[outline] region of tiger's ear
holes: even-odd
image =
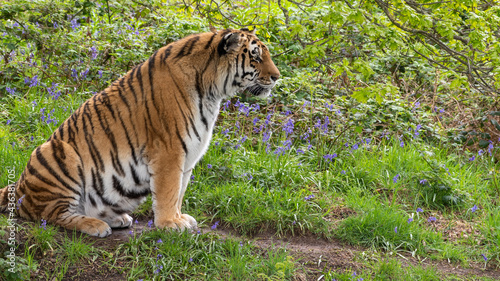
[[[218,48],[218,52],[220,56],[225,54],[234,52],[238,50],[240,46],[241,45],[240,40],[241,37],[239,33],[229,33],[225,35],[224,36],[219,44]]]
[[[239,29],[241,30],[249,33],[253,35],[257,34],[256,33],[256,30],[255,25],[251,31],[250,29],[246,27]]]

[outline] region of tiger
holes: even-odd
[[[181,212],[183,198],[194,167],[208,149],[222,100],[232,98],[236,93],[246,90],[251,96],[268,97],[280,76],[280,72],[273,62],[269,50],[253,31],[243,29],[212,30],[206,33],[194,34],[162,47],[144,62],[137,65],[102,91],[89,98],[63,122],[46,141],[33,151],[25,168],[17,181],[0,190],[0,206],[4,212],[8,206],[16,206],[17,215],[28,220],[44,220],[51,224],[97,237],[106,237],[112,233],[112,228],[126,228],[132,226],[133,220],[130,214],[151,194],[155,226],[162,229],[175,229],[181,231],[198,229],[197,222],[192,216]]]

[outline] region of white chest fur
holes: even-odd
[[[188,171],[194,168],[194,167],[208,149],[212,135],[213,130],[219,111],[220,101],[215,101],[217,102],[205,103],[204,104],[202,113],[197,107],[195,116],[194,127],[190,129],[191,131],[191,137],[186,137],[186,147],[188,152],[185,160],[184,171]],[[203,121],[202,115],[206,119],[206,125]],[[196,130],[200,137],[198,138],[194,132]]]

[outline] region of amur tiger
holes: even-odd
[[[232,96],[237,92],[245,89],[255,96],[263,97],[269,94],[281,74],[272,61],[268,48],[248,29],[235,30],[228,29],[192,35],[161,48],[146,61],[138,65],[108,87],[85,102],[52,134],[48,140],[33,151],[25,169],[17,182],[0,190],[0,208],[4,210],[9,206],[19,203],[18,216],[32,220],[43,219],[50,223],[99,237],[105,237],[111,234],[111,228],[129,227],[132,223],[131,212],[151,193],[153,202],[154,222],[157,227],[183,230],[197,228],[197,221],[191,216],[180,211],[183,199],[193,168],[207,150],[222,100]]]

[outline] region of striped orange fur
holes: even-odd
[[[44,219],[53,224],[101,237],[111,234],[111,228],[128,227],[133,223],[129,214],[151,193],[156,226],[183,230],[196,228],[197,224],[194,218],[181,212],[182,201],[193,168],[207,149],[222,100],[231,97],[238,91],[246,89],[255,96],[265,96],[269,94],[280,74],[272,61],[267,47],[251,32],[246,29],[238,30],[224,30],[192,35],[159,49],[146,61],[138,65],[103,91],[95,95],[80,106],[49,138],[33,152],[19,180],[14,184],[16,201],[22,197],[17,215],[32,220]],[[5,209],[9,202],[8,187],[0,190],[0,208]]]

